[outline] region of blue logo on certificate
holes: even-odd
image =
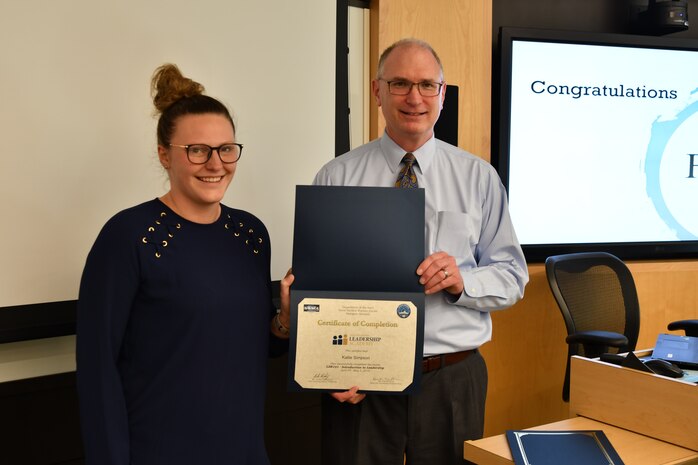
[[[396,312],[399,317],[404,319],[405,318],[409,317],[411,313],[411,311],[410,307],[406,304],[400,304],[397,308]]]

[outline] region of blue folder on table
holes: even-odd
[[[602,430],[545,431],[541,430],[507,430],[506,435],[511,450],[515,465],[624,465],[622,461]]]

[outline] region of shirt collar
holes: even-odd
[[[388,165],[392,171],[397,172],[402,159],[407,152],[394,142],[385,131],[380,140],[380,146]],[[433,159],[436,149],[435,137],[433,136],[413,153],[417,161],[418,167],[423,174],[427,171]]]

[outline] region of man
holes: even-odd
[[[380,57],[377,76],[372,82],[372,92],[385,117],[386,127],[382,137],[332,160],[319,171],[314,181],[316,185],[395,186],[398,176],[401,183],[425,189],[426,211],[426,258],[415,271],[426,293],[423,372],[419,395],[365,395],[358,392],[360,387],[323,397],[323,463],[337,465],[402,465],[439,465],[463,463],[463,441],[482,437],[488,371],[477,347],[491,339],[492,326],[489,312],[509,307],[521,298],[528,279],[526,263],[511,223],[505,191],[491,164],[434,137],[434,126],[440,114],[446,91],[441,61],[428,43],[414,39],[404,39],[387,48]],[[410,152],[416,161],[401,161]]]

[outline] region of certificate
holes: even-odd
[[[423,353],[424,293],[415,271],[424,258],[424,189],[403,189],[372,187],[298,186],[296,192],[293,258],[294,283],[291,289],[291,330],[289,350],[289,390],[347,390],[356,385],[363,392],[415,393],[419,386]]]
[[[347,390],[356,385],[363,391],[403,391],[414,383],[414,356],[417,337],[417,306],[410,301],[379,300],[355,300],[312,298],[304,298],[298,305],[295,381],[300,387],[307,389],[336,389]]]

